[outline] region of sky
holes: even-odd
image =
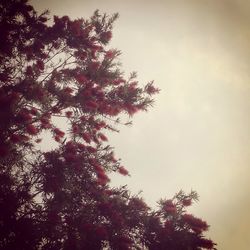
[[[96,9],[109,14],[117,12],[121,15],[115,24],[111,46],[122,51],[121,59],[123,70],[128,74],[132,71],[137,71],[139,79],[142,85],[153,79],[162,92],[155,98],[154,107],[147,112],[136,115],[133,119],[133,127],[120,127],[120,133],[111,135],[109,143],[115,147],[116,155],[121,158],[124,165],[129,170],[131,177],[114,176],[112,185],[128,184],[128,188],[136,193],[142,190],[144,199],[153,207],[160,198],[169,198],[181,189],[185,191],[196,190],[201,200],[191,208],[191,212],[207,221],[211,225],[208,236],[218,243],[218,250],[249,250],[250,240],[249,232],[250,222],[250,198],[249,194],[250,182],[250,119],[249,115],[250,99],[250,2],[246,0],[163,0],[145,1],[99,0],[33,0],[32,3],[37,10],[49,9],[53,15],[68,15],[73,18],[90,16]]]

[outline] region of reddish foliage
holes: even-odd
[[[82,134],[82,138],[88,143],[92,142],[91,141],[91,135],[88,133],[86,132]]]
[[[208,226],[206,222],[198,218],[197,218],[190,214],[184,214],[182,217],[184,222],[194,231],[198,233],[202,233],[200,232],[205,231],[208,229]]]
[[[175,214],[177,211],[176,205],[174,204],[172,200],[166,200],[164,204],[164,208],[163,206],[164,211],[170,214]]]
[[[118,168],[118,172],[123,175],[128,175],[129,173],[127,169],[126,169],[122,166]]]
[[[112,37],[112,32],[110,31],[105,31],[107,32],[102,32],[101,34],[101,38],[105,44],[106,43],[109,42],[109,41]]]
[[[84,74],[78,74],[80,75],[76,75],[75,77],[77,81],[81,84],[84,84],[87,80],[86,76],[82,75]]]
[[[57,128],[55,128],[54,131],[55,135],[59,137],[59,138],[64,137],[65,133],[59,129]]]
[[[21,136],[17,134],[14,134],[10,136],[10,141],[14,143],[18,143],[21,142]]]
[[[72,20],[67,16],[59,17],[55,15],[51,24],[47,23],[48,17],[46,13],[39,15],[26,0],[0,1],[0,119],[0,245],[1,249],[91,249],[95,250],[102,249],[170,249],[196,250],[214,248],[214,243],[203,236],[203,232],[208,229],[207,223],[186,213],[184,208],[190,205],[195,198],[194,192],[188,195],[180,193],[171,200],[162,201],[157,211],[150,209],[141,198],[131,195],[126,187],[112,188],[108,185],[110,181],[109,172],[117,172],[123,175],[130,174],[114,157],[114,152],[110,146],[102,143],[108,141],[105,131],[117,131],[116,127],[120,122],[124,114],[131,116],[138,112],[147,110],[153,102],[151,96],[159,91],[151,81],[143,88],[138,84],[135,73],[126,80],[123,76],[118,59],[119,54],[118,50],[106,49],[112,35],[112,26],[117,16],[100,15],[97,11],[89,20],[80,19]],[[47,152],[41,151],[37,145],[44,130],[52,135],[55,141],[59,142],[56,148]],[[60,130],[57,126],[60,116],[69,126],[66,131]]]
[[[28,134],[32,135],[36,135],[40,132],[39,131],[34,125],[30,124],[28,124],[26,128]]]
[[[99,133],[98,135],[101,140],[104,141],[108,141],[108,139],[103,133]]]
[[[192,200],[190,199],[184,199],[182,202],[184,206],[190,206],[192,204]]]
[[[3,144],[1,144],[0,147],[0,157],[4,158],[9,155],[10,151],[10,149],[9,145]]]
[[[72,117],[73,113],[72,111],[66,111],[65,114],[67,118],[68,118]]]

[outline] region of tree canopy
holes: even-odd
[[[215,244],[203,235],[209,229],[206,222],[190,214],[185,210],[198,198],[195,192],[186,195],[182,190],[171,199],[159,201],[157,210],[151,209],[138,195],[134,195],[125,187],[110,187],[109,173],[114,172],[127,176],[129,172],[115,156],[113,149],[108,143],[107,132],[117,131],[123,115],[131,116],[140,111],[145,111],[153,104],[152,96],[160,91],[150,82],[142,86],[138,83],[135,72],[125,79],[118,59],[120,51],[108,48],[112,35],[112,26],[118,15],[101,14],[97,11],[88,19],[79,19],[73,20],[67,16],[60,17],[55,16],[50,21],[48,11],[39,15],[26,0],[0,0],[0,162],[0,249],[40,249],[44,250],[53,249],[114,249],[185,250],[214,249]],[[42,151],[39,146],[45,132],[50,134],[57,144],[55,149],[48,151]],[[65,131],[59,128],[58,118],[68,125]]]

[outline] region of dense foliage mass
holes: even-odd
[[[159,91],[151,82],[142,87],[138,85],[135,74],[131,74],[131,78],[125,79],[117,59],[119,51],[106,48],[112,36],[112,25],[117,16],[100,15],[97,11],[90,19],[71,20],[68,16],[55,17],[49,26],[47,11],[40,15],[24,0],[0,0],[0,162],[0,248],[13,250],[46,249],[91,249],[143,249],[158,250],[162,249],[177,250],[213,249],[215,245],[212,241],[205,238],[203,234],[208,228],[207,223],[186,212],[186,207],[190,206],[197,198],[196,192],[185,195],[182,191],[170,200],[161,200],[157,211],[150,209],[140,197],[131,194],[125,187],[110,188],[108,174],[113,171],[128,176],[128,172],[115,157],[112,149],[107,143],[106,131],[116,131],[120,116],[124,114],[131,116],[141,110],[146,110],[152,103],[151,96]],[[44,132],[50,133],[58,145],[56,149],[46,152],[41,151],[38,146],[42,139]],[[60,130],[54,118],[66,120],[68,125],[67,131]]]

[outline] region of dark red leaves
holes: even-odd
[[[99,105],[98,106],[97,102],[93,101],[89,100],[91,101],[86,101],[85,104],[87,109],[94,110],[96,110],[97,109]]]
[[[176,206],[173,202],[172,200],[166,200],[163,206],[164,211],[167,213],[171,214],[175,214],[177,211]]]
[[[28,66],[26,70],[27,77],[28,76],[32,76],[33,74],[33,70],[31,66]]]
[[[79,50],[75,52],[74,55],[76,57],[80,59],[81,60],[82,60],[86,59],[87,55],[88,54],[84,51],[79,51]]]
[[[30,115],[31,114],[34,116],[38,115],[38,110],[37,109],[33,107],[30,111]]]
[[[20,135],[16,134],[12,134],[10,137],[10,141],[14,143],[18,143],[22,141],[22,137]]]
[[[96,153],[97,150],[95,150],[97,149],[91,146],[86,146],[87,151],[90,153]]]
[[[87,81],[87,79],[85,75],[81,74],[77,75],[76,74],[75,79],[76,79],[78,83],[83,84]]]
[[[76,154],[68,152],[67,151],[64,155],[64,157],[67,163],[71,163],[75,161],[77,158]]]
[[[164,224],[164,227],[167,233],[168,234],[172,233],[174,229],[173,221],[169,220],[166,220]]]
[[[160,90],[159,89],[154,87],[153,84],[153,82],[150,82],[150,83],[146,85],[145,90],[149,95],[152,95],[158,93]]]
[[[129,172],[122,166],[118,168],[118,172],[123,175],[125,176],[129,174]]]
[[[53,131],[54,133],[54,137],[55,141],[60,142],[62,141],[60,140],[64,137],[65,133],[59,129],[57,128],[56,127]]]
[[[183,222],[184,222],[194,231],[197,233],[201,233],[201,232],[209,230],[208,229],[208,224],[204,221],[198,218],[197,218],[190,214],[185,214],[182,216]]]
[[[54,106],[51,108],[51,112],[55,114],[60,114],[61,113],[61,109],[57,106]]]
[[[4,143],[0,144],[0,157],[4,158],[5,157],[9,155],[10,151],[10,146],[7,144],[2,144]]]
[[[67,87],[63,89],[63,92],[68,95],[72,94],[73,93],[73,89],[69,87]]]
[[[98,137],[103,141],[108,141],[108,139],[104,134],[100,133],[99,132]]]
[[[50,118],[46,116],[43,116],[43,118],[42,116],[40,120],[41,124],[41,128],[46,129],[48,129],[52,127],[50,120]]]
[[[73,35],[78,36],[80,36],[82,32],[82,21],[80,20],[75,20],[69,23],[69,27],[71,31],[73,34]]]
[[[44,65],[43,61],[39,60],[38,60],[36,65],[39,70],[43,71],[44,69]]]
[[[97,238],[103,240],[108,239],[108,233],[105,227],[104,227],[100,225],[101,226],[97,226],[95,229],[95,231]]]
[[[46,91],[40,87],[39,86],[35,86],[32,88],[30,88],[30,95],[28,99],[34,99],[32,100],[43,102],[44,98],[46,94]]]
[[[106,174],[102,172],[98,172],[97,175],[98,179],[97,177],[97,182],[98,184],[103,186],[107,184],[110,180]]]
[[[138,107],[134,106],[130,104],[126,104],[125,107],[125,108],[130,116],[132,116],[139,111]]]
[[[95,71],[98,70],[98,69],[100,65],[100,63],[96,61],[94,61],[89,64],[89,68],[91,71]]]
[[[108,50],[105,55],[106,58],[109,59],[113,59],[115,56],[115,52],[111,50]]]
[[[118,60],[119,50],[109,50],[110,46],[106,46],[112,37],[112,25],[117,16],[100,15],[97,11],[89,20],[72,20],[67,16],[60,17],[54,16],[54,23],[47,24],[48,15],[36,13],[26,0],[9,0],[0,6],[0,37],[1,41],[0,52],[0,121],[0,204],[1,208],[0,221],[0,246],[5,249],[130,249],[140,248],[151,249],[186,249],[211,248],[215,245],[210,240],[204,239],[202,233],[209,227],[205,222],[183,212],[192,202],[192,196],[182,195],[171,200],[162,201],[158,210],[153,211],[140,198],[132,196],[126,187],[109,188],[109,173],[117,172],[125,176],[129,175],[129,171],[120,165],[120,160],[115,159],[112,147],[103,142],[107,141],[107,131],[116,131],[124,114],[133,115],[139,111],[146,110],[152,103],[151,96],[159,91],[150,81],[143,89],[136,79],[135,73],[125,80]],[[59,144],[50,145],[50,134]],[[42,132],[46,132],[41,146],[36,145],[42,141]],[[62,131],[58,126],[66,128]],[[55,148],[48,151],[51,146]],[[45,147],[46,153],[41,149]]]
[[[101,130],[101,129],[106,127],[108,125],[103,121],[99,122],[96,122],[94,125],[95,129],[97,130]]]
[[[192,204],[192,200],[190,199],[184,199],[182,202],[183,206],[190,206]]]
[[[197,245],[198,245],[203,248],[208,249],[214,249],[214,245],[215,245],[212,240],[207,239],[203,238],[201,238],[197,240]]]
[[[91,135],[90,134],[86,132],[87,133],[83,133],[82,136],[82,138],[88,143],[92,142],[91,141]]]
[[[76,135],[77,134],[79,133],[80,129],[78,125],[74,124],[72,126],[72,133]]]
[[[37,135],[39,132],[38,128],[31,124],[28,124],[26,128],[27,133],[31,135]]]
[[[67,118],[71,118],[73,114],[73,112],[71,111],[66,111],[65,114]]]
[[[111,31],[108,31],[101,33],[100,37],[102,41],[102,42],[107,43],[109,42],[112,37],[112,32]]]
[[[145,202],[144,203],[143,199],[135,197],[136,198],[131,198],[129,202],[129,206],[134,207],[132,208],[136,210],[143,211],[148,210],[149,208]]]
[[[22,110],[17,114],[16,121],[19,123],[27,123],[32,121],[32,116],[29,112],[29,111],[24,109]]]

